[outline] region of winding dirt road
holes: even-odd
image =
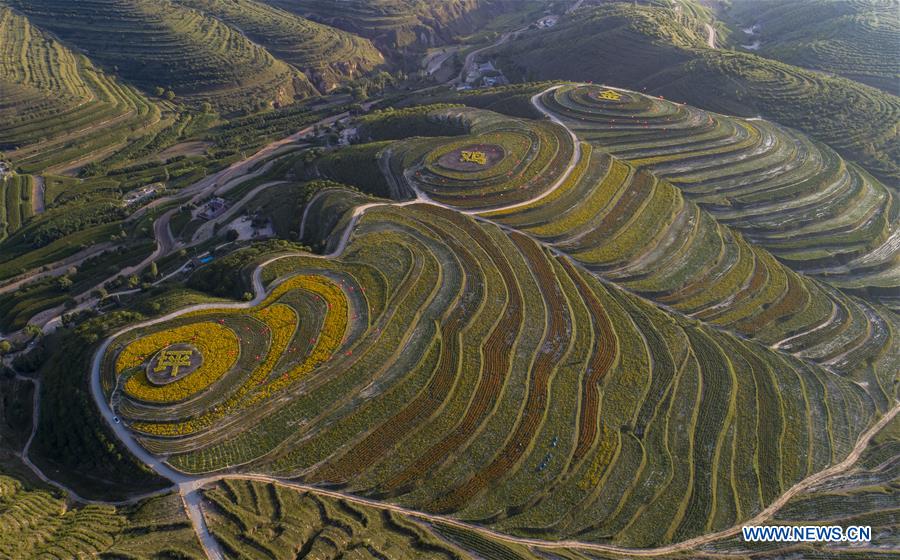
[[[527,30],[530,25],[514,30],[503,33],[498,40],[491,44],[472,51],[466,56],[461,70],[458,76],[449,82],[452,85],[461,84],[465,82],[465,77],[474,65],[476,56],[488,50],[506,43],[510,39]]]
[[[33,178],[31,198],[33,214],[36,215],[42,214],[45,210],[45,180],[43,176],[35,175]]]
[[[513,536],[446,516],[430,514],[388,503],[299,483],[265,475],[219,475],[196,480],[189,486],[195,491],[208,484],[225,479],[242,479],[272,483],[297,490],[338,499],[382,510],[395,512],[432,523],[445,524],[473,532],[503,542],[548,550],[568,549],[591,552],[622,554],[637,557],[659,557],[693,550],[700,546],[738,535],[744,526],[761,525],[767,521],[792,498],[829,478],[842,474],[854,465],[866,448],[871,439],[893,419],[900,410],[899,402],[875,424],[861,435],[850,454],[841,462],[810,476],[796,484],[756,516],[728,529],[662,547],[639,549],[600,544],[574,540],[551,541]]]

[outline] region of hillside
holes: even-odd
[[[723,223],[741,231],[747,239],[768,250],[795,269],[825,278],[838,286],[900,289],[900,263],[890,248],[895,241],[894,231],[900,221],[900,205],[896,193],[825,146],[811,142],[801,134],[760,119],[736,119],[649,96],[617,91],[618,100],[602,98],[603,87],[560,88],[541,98],[545,106],[595,146],[667,180]]]
[[[750,33],[736,31],[734,35],[738,42],[753,47],[759,54],[802,67],[840,75],[900,96],[900,61],[897,56],[900,42],[900,20],[897,3],[877,0],[819,0],[803,2],[783,2],[775,0],[743,0],[736,2],[725,14],[740,30],[747,29]]]
[[[338,496],[294,483],[236,478],[213,482],[197,491],[202,500],[197,515],[209,528],[210,538],[204,544],[216,548],[226,558],[249,560],[281,560],[301,554],[314,558],[333,558],[336,553],[355,558],[389,558],[393,560],[478,560],[490,557],[517,560],[541,560],[549,553],[562,555],[571,560],[591,560],[589,556],[555,545],[545,549],[497,539],[491,535],[443,521],[426,520],[407,512],[393,511],[376,502]],[[0,474],[0,543],[7,558],[121,558],[199,560],[210,557],[193,531],[184,503],[174,492],[142,500],[133,505],[68,505],[59,497],[40,489],[29,488],[12,477]]]
[[[746,0],[0,0],[0,559],[887,560],[897,556],[900,481],[900,97],[820,68],[807,68],[741,50],[737,13],[753,17]],[[814,36],[839,46],[849,32],[863,37],[858,52],[848,46],[823,51],[851,60],[871,51],[883,32],[850,31],[830,36],[827,30],[854,26],[843,14],[878,13],[868,28],[890,28],[885,9],[897,0],[810,0],[795,10],[762,0],[757,30],[789,38],[788,51]],[[753,542],[742,528],[787,525],[872,526],[872,537],[851,542]],[[859,67],[874,76],[883,70],[874,55]]]
[[[159,2],[144,0],[88,0],[76,3],[60,0],[11,0],[11,4],[28,16],[34,24],[51,32],[101,65],[148,94],[161,90],[174,92],[176,99],[197,106],[206,101],[225,112],[246,106],[248,99],[276,105],[288,104],[299,98],[315,94],[315,89],[305,75],[275,58],[271,54],[219,20],[170,0]]]
[[[267,2],[298,14],[371,39],[375,44],[389,50],[415,48],[419,49],[449,42],[456,34],[467,34],[477,29],[500,12],[514,8],[516,3],[508,0],[346,0],[337,4],[330,0],[265,0]]]
[[[221,20],[243,33],[252,41],[263,46],[275,57],[294,66],[306,74],[320,92],[327,92],[344,82],[363,75],[384,63],[384,57],[368,40],[352,34],[329,26],[323,25],[254,0],[180,0],[181,4],[194,8]]]
[[[0,58],[0,86],[2,93],[3,122],[8,126],[18,121],[29,120],[29,115],[45,111],[53,111],[90,99],[91,95],[88,85],[79,72],[78,57],[33,26],[28,20],[5,6],[0,6],[0,28],[4,37],[2,58]]]
[[[239,470],[276,475],[457,517],[521,535],[555,538],[575,535],[584,540],[644,546],[679,540],[734,524],[809,473],[843,456],[876,409],[871,397],[847,378],[666,312],[594,278],[565,257],[553,255],[531,239],[429,204],[369,209],[355,225],[347,249],[340,251],[341,228],[331,235],[333,258],[289,254],[263,267],[269,295],[240,309],[212,308],[131,330],[111,343],[103,361],[102,385],[111,391],[118,376],[124,378],[118,410],[143,446],[185,473],[211,473],[239,464]],[[140,364],[157,350],[178,343],[190,344],[208,358],[194,374],[161,387],[150,382]],[[808,438],[809,433],[833,430],[832,439]],[[638,515],[646,501],[654,503],[653,514]],[[829,426],[834,417],[855,419]],[[330,189],[319,196],[342,196]]]
[[[522,560],[537,560],[539,556],[530,552],[527,547],[502,542],[469,530],[440,523],[428,523],[416,517],[381,508],[371,503],[321,494],[296,485],[246,480],[225,481],[204,488],[202,492],[208,506],[204,513],[212,534],[228,557],[263,560],[291,558],[298,549],[313,558],[329,558],[342,555],[353,558],[389,558],[393,560],[440,560],[444,559],[473,560],[492,557]]]
[[[155,558],[174,557],[192,560],[198,560],[205,557],[193,532],[180,500],[173,494],[147,500],[136,506],[88,505],[70,508],[64,500],[44,490],[29,489],[13,478],[0,474],[0,545],[7,558],[92,558],[101,557],[132,558]]]
[[[0,151],[25,170],[62,170],[72,163],[103,154],[122,146],[130,134],[145,132],[161,119],[159,108],[137,92],[94,66],[88,59],[68,49],[31,21],[0,3],[0,34],[4,39],[0,47]]]
[[[846,527],[853,525],[871,526],[873,543],[879,544],[861,553],[852,547],[839,551],[834,550],[833,543],[806,543],[796,547],[785,546],[786,543],[746,543],[737,537],[703,547],[704,553],[716,555],[752,554],[754,558],[783,558],[789,548],[793,548],[792,553],[801,554],[806,558],[847,558],[888,559],[896,555],[894,551],[900,544],[895,494],[899,480],[898,449],[900,445],[900,418],[896,417],[875,434],[863,451],[857,463],[847,472],[819,483],[792,498],[772,521],[780,525],[802,525],[815,524],[825,517],[829,520],[829,524]]]
[[[660,124],[651,132],[640,107],[690,134],[691,124],[711,122],[705,113],[671,113],[684,107],[653,102],[654,98],[624,92],[618,102],[596,97],[602,87],[553,88],[540,97],[542,109],[570,121],[579,140],[589,140],[593,146],[579,145],[560,126],[504,117],[495,113],[465,109],[411,110],[408,119],[427,119],[453,137],[405,141],[379,148],[382,159],[368,164],[388,173],[394,198],[414,195],[513,227],[567,255],[596,274],[671,309],[831,367],[861,373],[863,362],[888,359],[876,368],[883,381],[895,365],[892,315],[811,278],[836,281],[823,270],[798,275],[762,248],[824,254],[845,242],[843,228],[870,241],[873,270],[860,263],[846,274],[864,284],[868,273],[877,287],[884,280],[888,295],[897,287],[897,252],[886,233],[899,221],[890,196],[877,183],[871,187],[838,166],[836,179],[823,172],[813,152],[809,161],[791,159],[773,164],[773,169],[801,165],[795,171],[811,174],[810,180],[793,185],[794,174],[779,178],[796,190],[782,194],[777,175],[770,184],[765,181],[769,173],[749,167],[746,162],[761,163],[748,156],[727,165],[737,142],[744,142],[744,155],[765,147],[769,158],[789,158],[773,140],[761,141],[761,135],[745,133],[726,143],[733,130],[712,126],[692,140],[698,147],[692,158],[675,159],[671,169],[681,169],[685,175],[672,177],[685,191],[647,170],[665,171],[667,144],[675,141],[674,157],[680,156],[679,139],[663,140]],[[645,151],[662,153],[657,169],[651,159],[628,162],[606,154],[608,140],[634,137],[636,150],[646,129],[649,140]],[[500,163],[489,162],[485,169],[455,169],[450,163],[455,152],[485,145],[504,154]],[[317,169],[358,168],[357,185],[373,184],[365,178],[373,173],[356,153],[365,151],[365,144],[328,157],[345,159]],[[704,139],[721,150],[719,168],[691,170],[687,165],[711,160]],[[717,182],[719,169],[749,185],[746,194]],[[725,192],[704,201],[705,192],[692,192],[691,178],[699,185],[719,186]],[[765,193],[762,217],[755,216],[751,192]],[[725,195],[749,199],[733,208],[720,204]],[[604,123],[602,113],[618,109],[620,124]],[[819,196],[819,182],[833,181],[830,196]],[[815,327],[831,330],[843,343]],[[469,134],[458,138],[461,123]],[[556,185],[550,196],[542,194]]]
[[[243,305],[198,307],[130,328],[104,345],[97,380],[107,396],[117,390],[116,410],[143,449],[184,473],[201,476],[229,470],[259,474],[463,520],[513,535],[629,546],[659,546],[731,527],[758,512],[800,480],[844,459],[867,426],[893,405],[899,326],[891,311],[792,269],[703,209],[655,172],[609,155],[589,132],[606,133],[600,88],[555,88],[535,99],[542,111],[582,110],[577,139],[563,125],[456,106],[387,111],[362,117],[364,133],[374,142],[323,153],[319,162],[297,157],[295,170],[353,181],[359,192],[331,183],[312,183],[296,215],[299,237],[320,254],[283,250],[270,256],[240,252],[199,274],[195,287],[215,291],[256,267],[256,296]],[[144,365],[165,348],[186,346],[206,357],[186,375],[160,386]],[[618,112],[661,115],[681,108],[627,92]],[[744,139],[752,152],[758,134],[782,141],[787,132],[762,126]],[[707,114],[690,110],[674,121],[675,126],[709,121]],[[734,122],[723,118],[709,133],[733,132]],[[403,129],[429,135],[386,141]],[[372,198],[359,191],[389,194],[394,200]],[[233,523],[225,523],[230,540],[240,532]],[[484,156],[479,162],[464,159],[474,151]],[[821,155],[810,152],[810,173]]]
[[[498,60],[505,69],[527,79],[556,79],[593,81],[660,95],[673,100],[724,113],[748,117],[764,116],[784,125],[799,129],[834,148],[888,182],[895,183],[900,179],[900,144],[895,124],[900,113],[900,98],[844,78],[828,76],[747,53],[708,49],[695,31],[679,22],[670,9],[617,4],[581,8],[552,28],[508,42],[497,50]]]

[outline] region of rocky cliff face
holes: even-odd
[[[476,31],[495,15],[517,8],[517,0],[349,0],[341,3],[340,10],[333,3],[320,0],[267,0],[272,4],[295,13],[351,32],[370,39],[383,52],[402,52],[434,46],[450,42],[455,36]]]
[[[333,62],[329,64],[301,69],[304,73],[321,93],[327,93],[339,86],[343,83],[352,80],[373,70],[374,66],[367,61],[356,59]]]
[[[421,11],[417,15],[417,22],[411,26],[398,29],[393,38],[393,48],[410,49],[431,47],[452,42],[456,36],[475,32],[496,15],[516,8],[516,2],[512,0],[446,0],[442,1],[423,3]]]

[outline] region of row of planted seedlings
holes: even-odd
[[[413,257],[393,295],[384,314],[374,319],[367,335],[350,352],[337,355],[303,392],[250,427],[243,433],[229,440],[183,454],[175,458],[176,463],[188,469],[201,472],[235,462],[252,461],[298,433],[290,427],[299,419],[305,419],[308,426],[314,429],[324,414],[345,408],[333,406],[335,401],[353,396],[353,387],[360,388],[370,383],[373,377],[397,361],[416,357],[414,353],[403,354],[397,350],[414,332],[417,321],[413,320],[435,296],[439,286],[440,270],[434,257],[406,239],[404,244],[413,251]],[[282,456],[273,458],[271,469],[277,472],[294,469],[298,462],[303,465],[310,456],[293,453],[292,449],[286,448]],[[359,234],[352,245],[365,244],[369,235],[388,251],[399,245],[382,231],[373,234]]]

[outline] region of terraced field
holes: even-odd
[[[89,86],[78,73],[78,57],[33,27],[28,20],[5,6],[0,6],[0,28],[5,38],[0,73],[3,101],[2,106],[5,126],[11,126],[17,121],[28,120],[30,114],[38,114],[43,111],[53,110],[91,98]]]
[[[0,527],[4,528],[0,534],[0,545],[8,558],[42,556],[53,558],[95,556],[110,546],[123,521],[112,506],[91,506],[69,511],[63,501],[43,491],[26,491],[17,480],[0,475]]]
[[[134,429],[148,436],[186,436],[201,433],[226,416],[240,412],[242,408],[278,395],[288,386],[296,383],[337,351],[347,330],[349,305],[337,283],[322,277],[299,275],[284,282],[257,308],[241,314],[214,309],[182,319],[180,326],[132,334],[133,340],[121,340],[110,378],[105,379],[108,387],[121,387],[122,415],[135,420]],[[184,345],[203,357],[200,367],[186,376],[162,385],[151,380],[149,367],[144,364],[153,357],[163,355],[176,345]],[[300,324],[297,317],[301,315],[317,319]]]
[[[225,480],[202,492],[207,505],[205,513],[208,526],[228,558],[253,559],[273,559],[301,557],[320,558],[348,557],[352,558],[441,559],[468,557],[457,548],[436,536],[432,530],[401,515],[311,493],[307,493],[276,484],[241,480]]]
[[[844,1],[822,0],[807,2],[786,3],[772,0],[736,2],[729,15],[742,28],[756,27],[756,32],[746,37],[737,36],[745,43],[758,43],[757,47],[762,54],[795,65],[840,75],[884,90],[896,95],[900,94],[900,63],[896,56],[896,46],[900,40],[900,23],[895,2],[878,0],[852,0]]]
[[[194,105],[207,101],[226,112],[246,106],[248,99],[280,105],[291,103],[296,98],[313,94],[315,89],[305,75],[273,57],[270,53],[218,19],[171,1],[159,2],[144,0],[91,0],[74,3],[64,0],[10,0],[10,4],[23,12],[37,25],[51,32],[145,92],[153,92],[157,87],[173,91],[178,99]]]
[[[775,543],[756,543],[752,546],[754,555],[762,554],[766,557],[775,557],[790,552],[812,558],[836,557],[881,559],[892,557],[900,543],[898,536],[898,506],[895,494],[900,475],[900,456],[897,451],[900,434],[900,419],[896,417],[871,440],[853,469],[819,484],[789,501],[776,515],[771,523],[781,525],[871,526],[872,532],[872,544],[843,547],[836,543],[803,545],[790,547]],[[724,554],[748,554],[750,547],[737,538],[703,547],[704,552]]]
[[[560,21],[510,32],[482,52],[514,77],[534,76],[543,64],[612,74],[655,95],[600,85],[544,82],[462,92],[402,78],[370,103],[357,104],[359,92],[385,75],[351,81],[374,70],[410,68],[425,47],[462,42],[430,56],[465,56],[465,46],[490,43],[492,33],[521,27],[537,3],[494,0],[0,0],[0,156],[16,168],[0,185],[0,328],[11,333],[0,373],[33,390],[0,395],[0,429],[13,433],[15,445],[0,443],[0,465],[56,495],[0,475],[0,557],[593,559],[651,555],[678,557],[878,557],[895,551],[798,546],[751,549],[732,536],[746,522],[872,524],[881,545],[896,548],[900,347],[900,207],[895,183],[898,98],[868,86],[741,53],[706,47],[728,33],[699,2],[548,3]],[[228,201],[226,213],[204,223],[195,215],[216,194]],[[706,99],[707,111],[661,98],[671,92]],[[141,203],[123,204],[123,196],[154,184]],[[754,115],[792,116],[779,125]],[[815,141],[783,123],[814,131]]]
[[[789,267],[760,247],[751,233],[741,236],[739,219],[733,226],[723,225],[715,218],[722,205],[703,210],[688,190],[677,188],[651,171],[605,153],[602,138],[610,124],[593,124],[571,114],[566,120],[587,143],[576,150],[565,133],[539,140],[539,130],[564,130],[561,125],[513,119],[485,111],[452,108],[434,110],[430,121],[448,123],[448,137],[402,141],[380,146],[383,171],[387,172],[398,196],[416,196],[452,207],[519,231],[568,256],[593,273],[672,310],[833,369],[870,380],[881,402],[890,402],[897,355],[896,319],[889,311],[835,289],[836,275],[818,274],[827,284]],[[466,170],[448,169],[446,159],[467,148],[499,145],[507,155],[505,159]],[[648,152],[657,144],[666,154],[666,133],[650,134],[646,119],[632,119],[624,109],[612,137],[618,139],[645,134]],[[897,253],[890,238],[879,237],[880,247],[871,254],[886,261],[888,274],[872,274],[872,281],[888,278],[896,267]],[[820,215],[815,224],[829,226],[821,217],[831,210],[837,222],[853,215],[833,208],[831,201],[822,201],[821,207],[785,215],[802,220],[804,211]],[[657,107],[680,111],[708,124],[712,116],[672,104]],[[569,87],[547,92],[538,102],[554,108],[556,95],[565,100]],[[860,175],[885,194],[882,202],[892,200],[886,189],[870,178]],[[459,122],[465,123],[471,134],[459,137]],[[604,93],[604,88],[581,88],[570,91]],[[815,191],[808,187],[813,208],[817,200]],[[338,168],[341,151],[330,156]],[[531,138],[532,144],[523,147],[521,138]],[[773,238],[778,233],[775,224],[769,225]],[[722,118],[723,125],[742,122]],[[894,213],[893,208],[881,208],[882,214]],[[728,151],[731,140],[727,135],[723,144]],[[815,165],[805,170],[816,177]],[[708,161],[701,157],[686,162]],[[769,178],[760,172],[759,181]]]
[[[173,557],[198,560],[204,557],[185,514],[180,499],[174,494],[148,500],[136,506],[120,507],[109,505],[88,505],[69,509],[65,501],[42,490],[27,490],[15,479],[0,474],[0,544],[4,558],[32,558],[61,559],[106,557],[117,558],[158,558]]]
[[[548,538],[578,535],[579,539],[642,546],[671,542],[729,526],[755,512],[801,478],[844,456],[882,404],[854,382],[817,366],[667,312],[617,288],[606,286],[567,257],[550,252],[529,238],[434,205],[412,203],[345,213],[331,235],[336,257],[288,256],[266,263],[261,276],[271,291],[260,303],[243,311],[206,309],[127,332],[113,342],[104,361],[104,385],[120,415],[147,449],[188,474],[233,470],[276,475],[467,519],[511,533]],[[204,356],[204,360],[238,360],[212,384],[184,377],[195,392],[163,401],[146,399],[128,387],[152,354],[178,341],[199,345],[213,324],[238,334],[238,348]],[[222,515],[222,535],[235,535],[233,515]],[[245,501],[221,491],[219,506]],[[346,195],[332,188],[321,197]]]
[[[550,123],[527,123],[510,119],[497,119],[487,114],[478,124],[470,123],[474,134],[453,142],[449,142],[428,154],[420,167],[405,167],[406,158],[401,156],[402,148],[398,152],[399,160],[391,167],[396,170],[401,164],[405,181],[413,182],[418,190],[434,201],[460,208],[481,210],[505,206],[531,200],[548,191],[572,161],[577,159],[579,146],[574,143],[569,133],[563,127]],[[492,159],[482,163],[471,163],[466,166],[460,166],[461,154],[466,152],[490,155]],[[450,115],[449,119],[459,119],[461,115]],[[485,128],[485,133],[479,133],[478,127]]]
[[[182,558],[188,560],[198,560],[206,558],[190,521],[185,513],[184,504],[180,496],[174,493],[146,500],[134,506],[118,507],[119,511],[127,518],[110,549],[102,557],[121,558]]]
[[[25,175],[16,175],[0,180],[0,242],[19,230],[25,221],[33,215],[33,208],[31,198],[33,177]]]
[[[306,74],[321,93],[328,92],[343,82],[365,74],[384,63],[384,58],[369,40],[329,26],[323,25],[255,0],[226,1],[222,0],[180,0],[181,4],[197,9],[222,20],[243,33],[251,40],[263,46],[277,58],[289,63]]]
[[[797,133],[761,119],[735,119],[653,97],[591,86],[561,88],[542,97],[542,103],[592,145],[670,182],[721,222],[742,232],[747,240],[764,247],[796,270],[807,271],[841,285],[893,288],[900,286],[900,261],[896,250],[900,205],[895,193],[855,165],[848,163],[832,150]],[[605,92],[618,99],[603,99]]]
[[[126,143],[130,135],[142,132],[160,120],[160,110],[135,91],[95,68],[87,58],[70,50],[26,18],[0,2],[0,36],[5,37],[0,49],[0,150],[23,171],[65,170],[73,163],[91,161]]]
[[[900,115],[900,98],[864,84],[740,51],[708,48],[692,17],[687,20],[674,14],[669,3],[640,6],[627,2],[605,2],[598,6],[588,5],[561,20],[556,26],[538,33],[521,35],[491,52],[506,72],[526,80],[561,79],[608,84],[653,94],[713,111],[746,117],[763,116],[780,124],[797,129],[828,145],[892,185],[900,179],[900,143],[895,125]],[[811,29],[811,25],[796,26],[801,34]],[[896,8],[887,7],[896,23]],[[890,48],[886,48],[885,57],[895,58]],[[814,2],[798,2],[789,5],[808,5]]]

